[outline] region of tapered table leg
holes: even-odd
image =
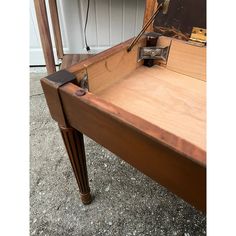
[[[83,134],[73,128],[69,127],[61,127],[60,125],[60,129],[63,139],[64,143],[66,147],[73,170],[79,187],[81,199],[83,203],[83,204],[87,204],[91,203],[92,200],[89,187],[87,170],[86,163],[85,151],[84,147]]]

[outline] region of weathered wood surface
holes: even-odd
[[[188,40],[188,39],[191,34],[193,27],[198,27],[206,29],[206,0],[171,0],[169,4],[168,10],[167,14],[159,13],[154,22],[153,26],[155,31],[169,37],[172,37],[184,40]],[[158,0],[161,4],[164,0]]]

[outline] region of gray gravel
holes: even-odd
[[[59,235],[79,235],[83,236],[98,235],[153,235],[167,235],[198,236],[206,234],[206,219],[205,215],[199,212],[163,187],[142,174],[113,154],[90,139],[85,136],[85,144],[90,185],[94,200],[90,205],[86,206],[82,205],[79,196],[78,188],[56,123],[51,119],[39,81],[44,75],[44,69],[31,69],[30,81],[31,89],[30,105],[31,109],[30,116],[30,145],[31,149],[30,164],[30,235],[46,235],[50,236]]]

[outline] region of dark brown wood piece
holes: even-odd
[[[51,115],[53,119],[57,121],[60,125],[67,126],[66,118],[65,118],[63,109],[61,105],[61,100],[60,96],[58,92],[58,88],[64,84],[75,79],[75,76],[65,70],[60,70],[62,71],[59,71],[54,74],[50,75],[47,77],[42,79],[41,82],[42,88],[43,88],[49,110]]]
[[[72,74],[65,70],[61,70],[52,75],[50,75],[45,78],[41,80],[41,82],[46,98],[47,103],[51,114],[53,118],[58,122],[62,137],[70,160],[80,191],[81,199],[84,204],[89,204],[92,200],[89,187],[87,171],[86,162],[85,152],[83,138],[83,134],[68,125],[67,119],[64,113],[62,102],[59,92],[59,88],[67,83],[73,81],[74,83],[76,77]]]
[[[60,59],[62,59],[64,54],[63,50],[63,46],[62,42],[60,26],[59,19],[58,15],[57,2],[56,0],[49,0],[49,5],[51,16],[52,25],[53,29],[54,37],[57,53],[57,57]]]
[[[40,34],[41,41],[44,55],[46,66],[48,74],[52,74],[52,73],[56,72],[55,62],[54,58],[52,45],[49,27],[47,14],[45,0],[34,0],[35,9],[37,18],[38,26]]]
[[[60,126],[60,129],[63,140],[70,160],[77,182],[79,187],[81,199],[84,205],[85,204],[90,204],[92,200],[89,187],[87,170],[86,163],[85,151],[84,147],[83,134],[76,130],[70,127],[66,127]]]
[[[193,27],[198,27],[206,29],[206,0],[170,0],[167,14],[159,13],[155,19],[153,27],[156,32],[160,33],[165,36],[177,38],[183,40],[188,40],[191,33]],[[158,0],[159,4],[165,0]]]

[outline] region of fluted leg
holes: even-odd
[[[89,187],[87,171],[86,162],[85,151],[84,147],[83,134],[73,128],[64,127],[60,127],[60,129],[63,139],[64,143],[66,147],[73,170],[79,187],[81,199],[83,203],[83,204],[87,204],[91,203],[92,200]]]

